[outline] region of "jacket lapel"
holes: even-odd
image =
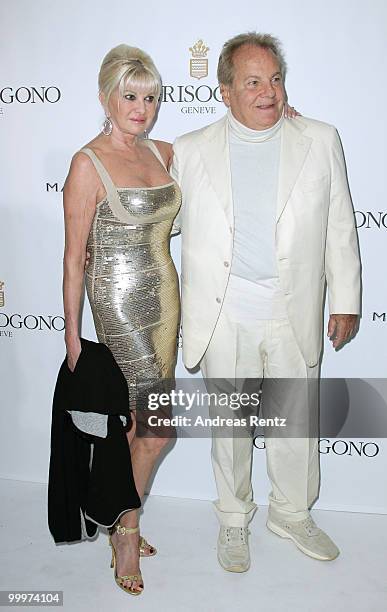
[[[284,119],[282,138],[278,187],[277,210],[276,220],[278,221],[287,203],[304,163],[312,142],[312,138],[302,135],[306,125],[302,123],[302,119],[297,121]]]
[[[211,125],[203,132],[199,147],[206,171],[228,223],[232,227],[234,223],[230,160],[227,123],[226,116],[219,121]],[[302,135],[306,125],[300,120],[295,121],[285,119],[283,128],[279,174],[276,221],[278,221],[287,203],[310,148],[312,142],[312,138]]]
[[[204,164],[205,169],[225,215],[229,226],[234,226],[231,175],[228,135],[226,116],[219,121],[211,125],[203,132],[199,147]]]

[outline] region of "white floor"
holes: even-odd
[[[0,479],[1,512],[0,517],[0,590],[64,590],[64,610],[71,612],[117,612],[130,610],[172,612],[237,612],[249,609],[265,612],[365,612],[386,612],[387,605],[387,516],[319,511],[313,513],[315,520],[327,531],[340,547],[342,554],[333,562],[319,562],[305,556],[289,541],[284,540],[269,532],[265,526],[266,508],[260,508],[251,526],[250,541],[252,564],[248,574],[225,573],[216,562],[217,523],[209,502],[152,496],[147,500],[142,521],[142,532],[159,550],[157,556],[141,561],[146,590],[140,597],[132,597],[123,592],[114,584],[106,535],[100,534],[94,542],[56,546],[48,530],[46,516],[46,487],[40,484]]]

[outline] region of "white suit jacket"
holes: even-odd
[[[357,237],[343,154],[338,134],[333,126],[303,117],[284,121],[282,134],[276,221],[275,246],[280,284],[285,295],[288,316],[298,344],[307,365],[312,366],[318,364],[322,346],[323,307],[326,282],[328,290],[329,308],[331,314],[360,314],[360,266]],[[233,249],[234,222],[227,121],[225,117],[215,123],[177,138],[174,144],[174,158],[172,174],[182,188],[183,202],[178,218],[182,234],[182,321],[183,357],[186,367],[193,367],[199,363],[209,343],[220,314],[229,278]]]

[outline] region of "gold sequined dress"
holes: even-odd
[[[87,243],[90,259],[86,274],[86,288],[93,315],[98,340],[110,348],[128,383],[132,408],[146,407],[148,393],[168,391],[173,385],[177,346],[177,337],[180,313],[178,279],[176,270],[170,254],[169,243],[172,225],[181,203],[181,194],[176,182],[152,188],[116,188],[103,164],[91,149],[86,148],[81,150],[90,157],[101,179],[106,191],[106,196],[97,206]],[[163,165],[164,163],[156,146],[152,141],[144,141]]]

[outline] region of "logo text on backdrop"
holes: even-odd
[[[196,85],[195,84],[167,84],[162,87],[161,99],[163,103],[182,104],[180,108],[180,112],[185,115],[199,114],[202,115],[212,115],[216,113],[220,103],[223,107],[219,86],[216,84],[202,84]],[[189,77],[200,80],[208,77],[209,71],[209,61],[207,54],[210,49],[200,38],[189,50],[191,53],[191,57],[189,61]],[[206,105],[210,102],[215,105]]]

